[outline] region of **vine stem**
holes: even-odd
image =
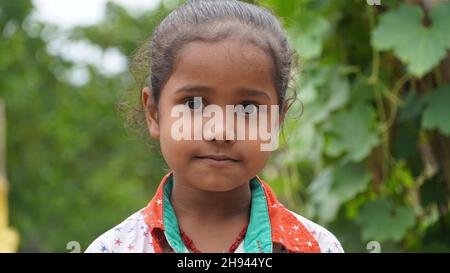
[[[379,53],[372,45],[372,70],[368,80],[370,84],[375,84],[377,83],[379,79],[379,75],[380,57]],[[369,30],[370,34],[374,28],[375,24],[375,16],[374,9],[371,7],[367,6],[366,8],[366,12],[368,16]]]
[[[411,76],[409,74],[405,74],[398,80],[397,80],[393,87],[392,91],[390,92],[392,96],[394,99],[393,100],[389,100],[390,104],[390,109],[389,117],[386,121],[385,127],[384,130],[389,130],[390,128],[393,124],[397,115],[398,109],[398,107],[402,105],[403,101],[399,99],[399,95],[405,83],[410,80]]]
[[[389,100],[393,99],[388,95],[390,92],[383,92],[384,86],[379,80],[380,58],[380,54],[376,48],[372,46],[372,62],[371,75],[366,79],[369,85],[373,86],[374,90],[376,107],[378,114],[382,124],[381,128],[382,136],[382,141],[381,146],[382,150],[382,154],[386,161],[383,160],[383,162],[390,162],[389,134],[384,129],[386,126],[383,125],[387,120],[384,102],[383,101],[383,97],[386,96]],[[368,19],[369,27],[369,31],[371,34],[375,26],[375,13],[372,7],[366,7],[366,11]],[[382,178],[386,172],[388,168],[388,164],[382,163],[381,168]]]

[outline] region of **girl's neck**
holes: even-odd
[[[230,218],[249,215],[251,200],[251,191],[249,183],[245,183],[241,186],[229,191],[223,192],[206,191],[196,188],[187,182],[179,180],[174,173],[174,183],[171,195],[171,202],[177,215],[182,214],[189,217],[200,217],[205,220],[214,220]]]

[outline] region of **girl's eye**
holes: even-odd
[[[191,97],[186,99],[185,104],[187,106],[191,109],[194,110],[196,110],[204,108],[202,97]]]
[[[235,106],[237,114],[250,115],[256,113],[256,112],[258,109],[258,104],[254,103],[243,103]]]

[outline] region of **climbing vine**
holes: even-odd
[[[380,1],[380,5],[370,5],[365,1],[315,1],[265,0],[258,3],[272,8],[283,20],[289,31],[290,39],[299,55],[302,65],[296,87],[301,103],[296,103],[291,112],[303,112],[302,118],[288,118],[281,147],[264,174],[285,200],[287,205],[327,226],[341,241],[347,251],[367,251],[368,242],[377,241],[383,251],[448,251],[450,247],[449,227],[450,157],[450,37],[450,3],[446,1]]]

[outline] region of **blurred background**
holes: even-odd
[[[270,8],[281,19],[301,60],[301,72],[292,88],[298,90],[299,97],[285,123],[282,143],[261,175],[272,187],[287,207],[323,225],[336,235],[347,252],[450,252],[450,221],[449,204],[450,180],[450,1],[425,0],[260,0],[251,2]],[[148,203],[167,168],[158,149],[149,147],[149,140],[128,132],[116,107],[121,97],[135,86],[127,65],[129,58],[140,44],[150,37],[156,25],[183,0],[54,0],[16,1],[0,0],[0,251],[35,252],[71,252],[74,240],[82,252],[96,237]]]

